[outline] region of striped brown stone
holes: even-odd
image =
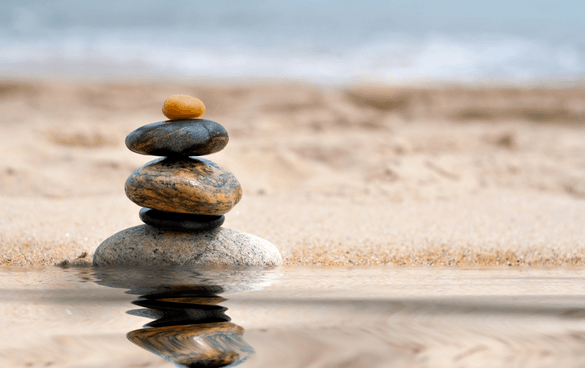
[[[125,192],[129,199],[140,206],[162,211],[215,216],[223,215],[232,209],[239,201],[242,195],[242,189],[240,184],[233,174],[210,161],[201,158],[187,157],[169,158],[153,160],[131,174],[125,185]]]

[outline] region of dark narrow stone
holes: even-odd
[[[216,228],[222,225],[225,220],[225,216],[211,216],[191,214],[177,213],[161,211],[148,208],[142,208],[139,212],[140,219],[146,224],[164,230],[171,230],[191,232],[209,230]]]

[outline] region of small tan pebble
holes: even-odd
[[[186,95],[172,95],[163,102],[162,112],[169,120],[186,119],[194,119],[203,116],[206,110],[202,101],[194,97]]]

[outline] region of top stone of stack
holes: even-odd
[[[163,102],[162,112],[169,120],[190,119],[198,118],[203,116],[206,110],[202,101],[194,97],[180,94],[182,95],[172,95]]]

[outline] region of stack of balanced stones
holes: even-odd
[[[225,219],[224,214],[231,210],[242,198],[242,188],[234,175],[208,160],[190,156],[202,156],[218,152],[226,146],[229,140],[227,131],[219,124],[210,120],[196,119],[204,114],[205,108],[201,101],[193,97],[181,95],[168,97],[163,106],[163,114],[171,120],[146,125],[135,130],[126,137],[126,146],[133,152],[146,155],[165,156],[147,164],[130,175],[125,184],[125,192],[129,199],[142,207],[139,214],[142,221],[149,225],[163,229],[185,231],[209,230],[221,226]]]
[[[94,265],[136,265],[159,264],[197,265],[205,264],[274,265],[282,263],[279,252],[273,244],[256,236],[221,227],[225,219],[224,215],[238,203],[242,196],[242,187],[233,174],[213,162],[199,157],[221,151],[229,141],[228,133],[223,126],[216,122],[200,118],[205,112],[205,106],[199,99],[184,95],[172,95],[164,102],[162,112],[169,120],[145,125],[130,133],[126,138],[126,146],[133,152],[146,155],[162,156],[133,172],[126,181],[125,190],[127,197],[142,208],[139,212],[140,219],[146,224],[121,231],[107,239],[95,250]]]

